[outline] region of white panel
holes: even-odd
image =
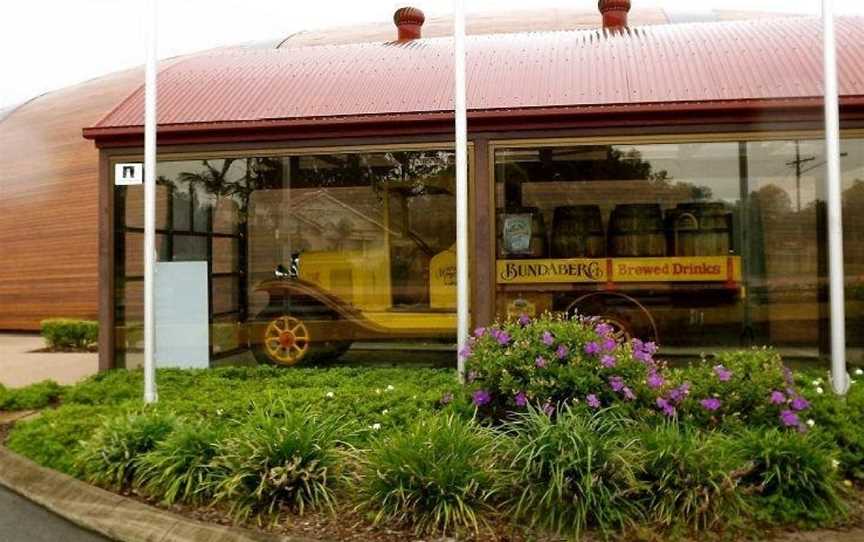
[[[160,262],[156,264],[155,306],[156,365],[161,368],[169,367],[184,368],[209,368],[208,272],[207,274],[207,262]]]

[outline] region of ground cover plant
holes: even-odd
[[[159,370],[160,404],[154,408],[141,405],[142,373],[122,370],[99,374],[76,386],[21,390],[14,394],[52,397],[43,417],[14,426],[6,445],[40,463],[116,490],[140,494],[155,502],[218,511],[243,522],[277,528],[308,516],[323,517],[324,532],[351,516],[360,524],[402,537],[443,535],[481,539],[535,539],[551,535],[575,540],[588,530],[610,538],[732,538],[772,527],[836,525],[856,519],[851,504],[864,464],[864,385],[854,382],[846,401],[835,399],[821,370],[791,372],[775,352],[766,348],[721,354],[679,369],[666,366],[656,345],[614,337],[602,321],[544,316],[534,320],[526,318],[476,330],[464,356],[469,382],[461,387],[450,370],[369,368],[282,369],[269,367],[232,367],[201,371]]]

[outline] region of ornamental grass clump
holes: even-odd
[[[734,436],[733,444],[738,455],[752,464],[750,471],[741,481],[742,486],[749,487],[755,516],[761,521],[776,524],[799,523],[806,525],[818,525],[843,516],[847,509],[842,496],[842,487],[839,481],[833,445],[817,431],[799,432],[774,428],[765,430],[747,430]]]
[[[143,412],[126,414],[107,419],[91,438],[83,443],[76,459],[76,469],[79,474],[90,482],[116,489],[130,488],[136,475],[141,457],[152,450],[171,433],[177,424],[177,420],[173,415],[154,410],[147,410]]]
[[[419,419],[403,431],[394,432],[375,441],[364,462],[361,496],[361,506],[372,514],[375,523],[388,522],[409,526],[418,534],[446,535],[466,531],[477,533],[486,525],[485,515],[493,513],[493,501],[497,498],[496,485],[500,479],[501,467],[496,452],[500,439],[496,434],[472,421],[453,415],[439,414]]]
[[[634,340],[629,343],[614,335],[612,327],[595,318],[554,315],[546,313],[535,319],[524,316],[518,319],[475,330],[468,345],[459,353],[465,360],[472,401],[482,414],[505,419],[509,412],[523,410],[530,404],[549,412],[558,404],[585,402],[593,410],[613,405],[632,413],[653,407],[658,392],[668,381],[664,364],[653,359],[657,349],[656,344]]]
[[[334,488],[347,479],[344,468],[347,432],[345,423],[339,418],[320,416],[307,409],[293,411],[278,401],[264,407],[256,406],[239,429],[221,442],[214,463],[212,492],[215,500],[225,502],[237,519],[242,520],[257,516],[260,523],[266,516],[277,522],[283,511],[289,511],[301,515],[308,509],[332,509],[334,502]]]
[[[509,505],[516,521],[525,521],[529,526],[551,531],[569,537],[578,537],[589,526],[604,532],[629,526],[641,519],[638,497],[642,488],[637,477],[644,460],[636,439],[632,435],[632,424],[614,410],[591,412],[585,409],[562,406],[553,417],[539,409],[530,407],[506,425],[514,446],[510,462]]]
[[[645,454],[644,470],[638,474],[646,489],[642,502],[649,519],[665,528],[684,527],[692,531],[726,528],[737,521],[747,509],[746,502],[738,487],[739,479],[748,473],[748,465],[733,450],[730,437],[721,433],[686,429],[678,424],[668,423],[643,431],[640,435],[641,446]]]
[[[212,462],[217,452],[221,431],[213,426],[199,422],[182,422],[163,440],[157,443],[153,450],[140,456],[136,469],[135,484],[145,492],[154,497],[160,498],[164,504],[172,504],[178,501],[190,503],[201,503],[212,497],[211,491],[213,486],[214,468]]]

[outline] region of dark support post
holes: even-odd
[[[495,281],[493,233],[494,224],[493,215],[494,208],[491,204],[493,197],[493,179],[490,178],[489,145],[488,138],[473,139],[474,149],[474,169],[470,194],[471,218],[472,216],[470,235],[473,249],[470,257],[471,267],[472,314],[474,326],[486,326],[494,322],[494,289]]]
[[[115,344],[115,321],[114,314],[115,306],[114,245],[115,241],[114,198],[113,180],[110,170],[110,162],[105,153],[100,151],[98,182],[99,206],[99,253],[98,272],[99,276],[98,295],[98,317],[99,321],[98,358],[98,368],[100,372],[114,368]]]

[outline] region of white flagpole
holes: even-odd
[[[154,352],[155,348],[154,277],[156,255],[155,246],[156,146],[157,36],[157,8],[158,0],[148,0],[146,4],[147,12],[144,17],[146,29],[145,105],[144,134],[144,315],[144,403],[155,403],[157,399]]]
[[[468,232],[468,182],[467,137],[466,87],[465,64],[465,0],[455,0],[454,26],[455,82],[454,96],[455,108],[456,172],[456,204],[457,234],[456,245],[457,267],[457,363],[459,380],[464,382],[465,370],[464,360],[460,353],[468,341],[469,331]]]
[[[845,395],[849,387],[849,379],[846,363],[844,277],[843,250],[842,201],[842,189],[840,171],[840,141],[838,84],[833,6],[833,0],[822,0],[823,24],[823,44],[825,123],[825,137],[827,160],[827,210],[829,250],[830,326],[831,332],[831,366],[832,388],[837,395]]]

